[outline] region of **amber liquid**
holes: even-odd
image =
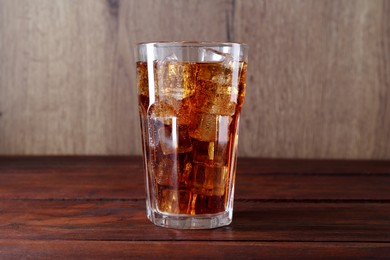
[[[196,215],[218,213],[226,210],[232,188],[234,184],[239,114],[243,104],[246,86],[245,81],[247,64],[243,62],[189,62],[169,61],[159,62],[155,61],[148,69],[147,62],[137,62],[137,70],[139,103],[145,164],[147,175],[147,183],[150,195],[149,200],[151,207],[163,213]]]

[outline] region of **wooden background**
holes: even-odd
[[[176,40],[243,41],[250,45],[250,54],[247,97],[242,117],[239,152],[241,156],[309,158],[347,158],[390,159],[390,1],[382,0],[196,0],[145,0],[141,1],[109,0],[0,0],[0,154],[141,154],[140,136],[136,98],[134,57],[133,48],[137,41]]]

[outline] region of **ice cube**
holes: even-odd
[[[201,163],[206,164],[212,166],[223,166],[227,164],[227,160],[228,142],[209,142],[199,141],[194,138],[193,145],[193,161],[197,163]]]
[[[177,179],[179,174],[177,170],[178,169],[174,162],[171,158],[163,158],[160,162],[159,161],[155,170],[155,177],[157,184],[161,185],[170,186],[176,186],[177,182]]]
[[[172,120],[176,120],[177,119],[177,115],[175,110],[173,106],[166,103],[167,102],[160,101],[159,102],[153,103],[149,108],[147,112],[148,116],[152,119],[154,120],[158,120],[164,124],[168,125],[172,125]]]
[[[189,132],[190,136],[198,140],[203,141],[213,142],[217,140],[216,137],[219,137],[219,132],[221,131],[228,135],[229,133],[229,127],[232,120],[231,116],[226,116],[210,114],[199,113],[198,115],[195,115],[190,125]],[[225,137],[228,138],[228,136]]]
[[[208,47],[204,47],[206,48],[201,48],[199,51],[199,53],[201,61],[206,62],[226,62],[232,59],[231,55],[215,49]]]
[[[173,55],[161,61],[156,61],[156,69],[155,71],[157,80],[158,92],[157,92],[160,97],[165,97],[163,96],[174,98],[178,100],[181,100],[194,94],[195,90],[196,78],[196,63],[178,61],[175,55]]]
[[[190,153],[187,153],[164,155],[160,147],[154,149],[155,153],[154,153],[149,161],[149,167],[150,171],[154,174],[152,178],[156,181],[157,184],[166,186],[175,187],[179,186],[184,188],[188,185],[192,169],[192,166],[190,158]]]
[[[219,166],[210,166],[200,163],[194,163],[193,168],[193,192],[199,194],[211,196],[220,196],[224,195],[226,189],[226,185],[228,177],[228,166],[217,167]]]
[[[167,125],[172,125],[172,120],[176,120],[178,124],[183,125],[188,125],[190,121],[190,113],[191,105],[190,102],[192,101],[187,98],[179,101],[171,98],[167,99],[162,100],[164,101],[159,101],[152,104],[148,109],[148,115],[152,118],[157,119]]]
[[[165,155],[169,154],[190,152],[192,150],[192,146],[191,139],[188,132],[188,127],[184,125],[179,125],[173,122],[171,126],[165,126],[159,129],[158,133],[162,151]]]
[[[144,123],[144,135],[147,136],[147,145],[152,149],[154,149],[158,147],[159,145],[159,141],[158,130],[162,127],[164,126],[163,122],[156,118],[152,117],[148,117],[146,116]]]
[[[211,196],[199,194],[193,194],[193,198],[194,198],[196,198],[195,204],[193,199],[193,200],[192,204],[194,204],[194,205],[191,205],[192,209],[191,213],[194,214],[210,214],[217,213],[225,211],[225,197],[223,196]]]
[[[193,104],[194,110],[209,114],[220,115],[230,116],[234,115],[236,111],[236,107],[237,103],[231,101],[232,96],[229,94],[222,94],[214,92],[209,92],[201,90],[197,92],[197,93],[193,100]]]
[[[214,84],[210,84],[206,87],[217,89],[223,93],[230,94],[230,92],[226,92],[226,90],[231,91],[232,79],[232,73],[233,75],[232,66],[232,62],[225,63],[221,62],[216,62],[212,63],[200,63],[198,66],[197,81],[205,81]]]
[[[201,59],[205,62],[200,64],[203,65],[199,67],[197,74],[197,80],[203,80],[210,81],[219,85],[233,86],[237,88],[240,65],[242,63],[234,59],[233,56],[228,53],[224,53],[223,51],[215,50],[211,48],[205,48],[201,50]],[[234,83],[232,80],[234,77]]]
[[[186,190],[178,190],[172,189],[160,188],[159,192],[158,193],[158,199],[157,197],[159,211],[168,213],[181,214],[189,214],[190,212],[190,207],[191,199],[192,195],[190,191]]]
[[[185,98],[181,100],[179,100],[169,97],[164,97],[163,99],[165,103],[171,106],[172,106],[175,111],[176,117],[177,115],[178,124],[183,125],[188,125],[190,121],[191,102],[190,98]]]
[[[219,51],[208,48],[203,49],[205,60],[208,62],[198,64],[197,78],[197,85],[194,99],[195,109],[207,113],[225,115],[234,115],[238,100],[238,92],[240,69],[240,62],[234,61],[232,56]]]

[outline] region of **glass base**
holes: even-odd
[[[228,211],[215,214],[193,215],[177,215],[158,212],[154,212],[147,208],[147,216],[150,221],[156,225],[167,228],[184,229],[211,229],[225,226],[229,225],[232,221],[232,211]]]

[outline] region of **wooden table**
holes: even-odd
[[[230,226],[211,230],[178,230],[156,227],[145,218],[143,171],[140,157],[0,157],[0,259],[19,258],[122,258],[137,257],[184,258],[206,257],[213,258],[281,258],[328,257],[343,258],[365,257],[390,258],[390,161],[339,161],[240,159],[238,165],[234,219]]]

